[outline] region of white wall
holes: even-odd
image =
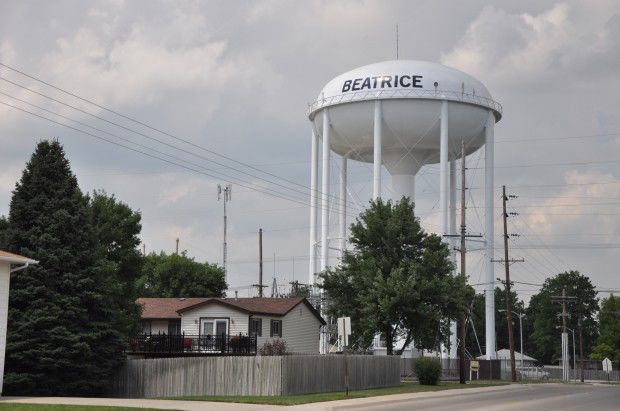
[[[8,309],[9,290],[10,274],[10,264],[5,262],[0,262],[0,395],[2,392],[5,358]]]
[[[319,345],[319,331],[321,323],[303,302],[296,307],[283,317],[275,316],[255,315],[251,317],[262,319],[262,336],[257,338],[257,345],[259,349],[266,341],[270,340],[270,324],[272,319],[282,320],[282,338],[286,341],[289,352],[296,353],[318,353]],[[229,335],[239,334],[248,335],[249,314],[218,304],[213,303],[181,313],[181,331],[189,335],[199,335],[199,318],[229,318]]]
[[[181,313],[181,331],[188,335],[198,335],[200,331],[200,318],[229,318],[229,334],[232,335],[240,334],[247,335],[248,331],[249,315],[241,311],[216,303],[212,303],[186,311]]]
[[[282,331],[283,337],[286,341],[289,352],[298,353],[313,353],[318,354],[319,350],[320,321],[317,318],[304,303],[301,303],[283,317]]]

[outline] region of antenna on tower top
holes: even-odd
[[[400,59],[399,58],[399,28],[397,23],[396,25],[396,60]]]

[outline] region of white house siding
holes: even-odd
[[[2,390],[4,370],[6,339],[7,328],[8,308],[9,291],[10,271],[10,264],[5,262],[0,261],[0,395]]]
[[[319,353],[319,332],[321,323],[305,304],[301,303],[283,317],[282,331],[283,337],[286,341],[289,352],[296,353]]]
[[[181,331],[187,335],[198,335],[200,331],[200,318],[229,318],[229,335],[241,334],[246,335],[248,332],[248,314],[242,311],[238,310],[216,303],[212,303],[189,310],[181,313]]]
[[[267,341],[271,339],[270,336],[270,323],[272,319],[277,320],[283,320],[283,317],[268,316],[262,315],[252,315],[252,318],[258,318],[262,319],[262,331],[261,336],[257,336],[257,347],[259,348],[263,346]]]

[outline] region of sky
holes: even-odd
[[[161,158],[156,159],[0,104],[0,214],[7,214],[12,191],[38,140],[56,138],[62,142],[84,193],[101,188],[143,214],[142,239],[147,252],[174,251],[176,237],[182,250],[199,260],[222,264],[222,201],[218,201],[217,184],[233,183],[232,199],[228,204],[228,282],[242,297],[256,292],[248,286],[258,281],[258,228],[264,229],[265,282],[285,285],[294,280],[308,282],[308,259],[310,127],[306,109],[330,79],[357,66],[396,58],[395,27],[399,27],[399,58],[438,62],[465,71],[483,82],[503,108],[503,117],[495,129],[495,181],[498,200],[501,186],[519,197],[509,202],[509,210],[520,214],[509,219],[509,232],[521,235],[510,240],[511,257],[526,259],[510,268],[517,287],[521,297],[528,300],[545,278],[566,270],[580,270],[600,289],[620,289],[617,268],[620,249],[620,5],[617,1],[302,1],[47,1],[0,1],[0,62],[100,105],[90,104],[0,66],[0,100]],[[416,178],[416,210],[426,230],[436,230],[438,222],[438,167],[424,166]],[[468,231],[483,233],[482,196],[484,153],[484,148],[468,157]],[[372,165],[349,162],[350,202],[364,205],[371,194]],[[471,284],[484,282],[484,256],[473,242],[467,259]],[[338,161],[332,161],[332,175],[338,175]],[[54,102],[21,86],[70,105]],[[497,211],[496,234],[502,228]],[[496,276],[503,276],[503,267],[497,265]],[[332,190],[337,193],[338,181],[334,177]],[[501,234],[494,241],[500,248]]]

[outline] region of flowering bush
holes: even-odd
[[[287,349],[286,342],[281,339],[274,339],[266,341],[264,344],[259,350],[259,354],[265,356],[273,356],[284,355],[287,353]]]

